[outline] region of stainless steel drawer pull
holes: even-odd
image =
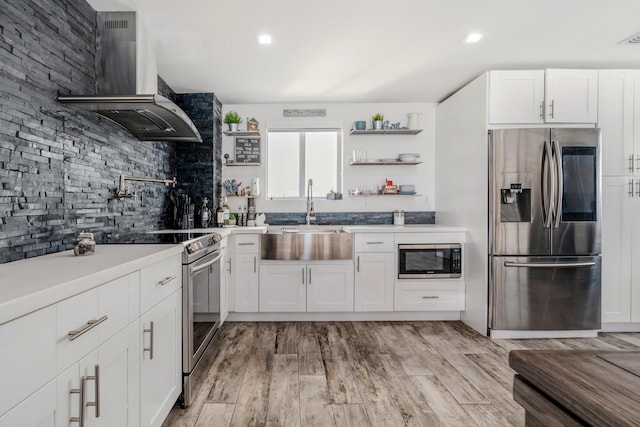
[[[230,257],[228,260],[228,266],[229,264],[228,272],[230,276],[232,273],[232,261]]]
[[[550,118],[554,119],[554,112],[555,108],[554,104],[554,100],[552,100],[550,104]]]
[[[253,268],[255,274],[257,271],[257,258],[258,257],[254,256],[253,261]]]
[[[360,272],[360,256],[358,256],[357,259],[357,272]]]
[[[311,285],[312,283],[312,278],[311,274],[312,272],[311,268],[308,268],[308,284]]]
[[[153,350],[154,344],[153,346],[154,340],[154,323],[152,320],[150,323],[150,327],[148,328],[144,328],[143,331],[145,333],[150,333],[150,336],[149,347],[145,347],[143,348],[143,352],[149,351],[150,355],[150,360],[154,359],[153,358]]]
[[[238,243],[239,246],[252,246],[256,244],[253,242],[247,242],[245,243]]]
[[[367,245],[373,245],[384,244],[384,242],[380,241],[375,241],[373,242],[366,242]]]
[[[422,299],[437,299],[440,297],[438,296],[422,296]]]
[[[505,262],[504,265],[506,267],[516,267],[539,268],[567,268],[588,267],[592,267],[596,265],[596,263],[592,261],[587,262],[578,262],[556,263],[529,263],[509,262]]]
[[[636,182],[636,196],[640,197],[640,180],[639,178]]]
[[[169,283],[178,277],[176,276],[169,276],[171,277],[166,277],[166,278],[158,282],[159,285],[163,286]]]
[[[304,286],[305,282],[305,269],[303,266],[302,271],[302,283]]]
[[[79,330],[73,330],[68,332],[68,341],[72,341],[86,333],[108,319],[108,315],[106,315],[96,320],[87,321],[85,326]]]
[[[95,402],[87,402],[85,406],[90,407],[92,406],[95,407],[95,416],[96,418],[100,417],[100,391],[99,393],[100,385],[99,387],[100,380],[99,369],[99,365],[94,365],[94,375],[85,377],[86,380],[93,380],[94,382]]]
[[[633,197],[633,179],[630,179],[628,185],[629,185],[629,189],[628,193],[629,197]]]
[[[84,423],[85,393],[85,389],[86,377],[82,376],[80,380],[80,387],[77,389],[72,389],[68,392],[71,394],[79,394],[79,412],[78,417],[70,417],[68,422],[75,422],[79,423],[80,427],[84,427]]]

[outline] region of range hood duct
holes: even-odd
[[[113,121],[129,131],[141,141],[163,141],[202,142],[202,137],[186,113],[170,100],[157,93],[157,66],[153,42],[136,16],[136,12],[97,12],[96,83],[96,95],[59,96],[58,101],[95,112]]]

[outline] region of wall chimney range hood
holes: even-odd
[[[197,129],[186,113],[169,99],[157,94],[157,66],[153,41],[134,12],[97,12],[96,81],[96,95],[58,95],[58,101],[95,112],[113,121],[128,130],[141,141],[161,141],[202,142],[202,138]]]

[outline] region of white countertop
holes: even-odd
[[[0,265],[0,324],[4,323],[92,288],[152,264],[172,255],[182,253],[184,247],[180,244],[158,244],[110,245],[97,245],[95,253],[91,255],[75,256],[72,250],[11,262]]]
[[[467,227],[452,226],[433,224],[413,224],[411,225],[398,226],[392,225],[346,225],[341,227],[346,231],[354,233],[362,232],[373,233],[439,233],[462,232],[467,232]]]

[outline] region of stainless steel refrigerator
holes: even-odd
[[[494,130],[489,132],[489,249],[489,329],[496,330],[557,331],[562,330],[592,330],[601,328],[601,257],[600,220],[601,210],[600,129],[536,128]]]

